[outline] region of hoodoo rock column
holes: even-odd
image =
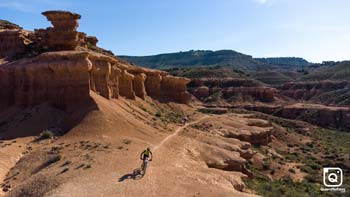
[[[82,17],[78,14],[69,12],[59,11],[48,11],[41,13],[52,23],[53,27],[50,27],[45,30],[36,30],[35,34],[41,37],[41,45],[46,47],[52,50],[75,50],[79,43],[79,32],[77,31],[78,25],[78,20]]]

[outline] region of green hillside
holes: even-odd
[[[247,55],[230,50],[211,51],[209,50],[192,50],[190,51],[164,54],[149,56],[119,56],[128,61],[141,66],[160,69],[168,68],[181,67],[194,67],[205,66],[209,67],[218,66],[229,66],[239,70],[243,70],[245,71],[250,70],[267,69],[271,68],[271,65],[255,60],[252,56]]]
[[[307,75],[301,77],[301,80],[350,80],[350,61],[342,61],[344,62],[339,62],[335,64],[330,65],[326,65],[322,66],[319,68],[314,70]]]
[[[171,75],[176,76],[191,78],[221,78],[219,77],[226,78],[246,78],[250,75],[243,72],[244,71],[237,70],[231,67],[227,67],[215,66],[213,67],[201,67],[173,68],[165,69],[165,71],[169,72]]]
[[[256,58],[254,59],[264,63],[269,64],[275,65],[279,67],[279,68],[290,69],[300,69],[310,65],[312,64],[306,60],[302,58],[296,57],[274,57],[272,58]]]

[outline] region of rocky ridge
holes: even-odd
[[[272,102],[276,100],[277,96],[277,90],[274,88],[262,85],[262,84],[250,79],[228,78],[223,79],[221,78],[198,78],[191,81],[189,85],[189,91],[200,100],[205,101],[211,96],[216,95],[230,102],[252,100],[260,101],[265,102]]]
[[[69,12],[61,11],[48,11],[43,13],[54,26],[52,27],[36,30],[25,38],[30,40],[29,45],[24,42],[23,33],[21,30],[6,30],[0,33],[0,40],[3,40],[0,45],[0,57],[2,58],[17,55],[26,51],[29,46],[35,51],[40,52],[45,52],[33,57],[31,56],[0,65],[0,83],[2,88],[0,92],[1,97],[0,102],[0,111],[12,106],[29,107],[46,102],[50,102],[55,106],[65,109],[90,101],[90,90],[95,92],[108,99],[118,98],[119,96],[123,96],[129,99],[136,99],[136,96],[144,100],[147,95],[157,99],[185,103],[189,103],[191,96],[187,91],[188,79],[184,78],[169,76],[166,72],[138,67],[130,64],[115,57],[90,50],[89,46],[96,46],[97,42],[97,38],[93,37],[88,37],[83,33],[77,31],[78,24],[77,20],[80,19],[80,15]]]

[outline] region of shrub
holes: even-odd
[[[47,161],[48,166],[49,165],[57,162],[61,160],[62,159],[62,155],[58,154],[54,156]]]
[[[292,169],[287,170],[290,172],[294,174],[297,172],[295,170],[291,168]]]
[[[49,139],[53,138],[54,134],[52,131],[48,130],[44,130],[40,135],[39,138],[42,139]]]
[[[315,171],[309,166],[303,166],[300,168],[302,170],[300,171],[311,174]]]
[[[271,165],[269,161],[264,161],[262,167],[263,165],[263,170],[267,170],[270,169],[270,165]]]

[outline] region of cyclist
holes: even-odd
[[[140,158],[142,161],[143,159],[143,162],[141,166],[142,170],[144,166],[144,165],[150,156],[152,157],[148,160],[151,161],[152,161],[153,155],[150,149],[150,147],[148,147],[141,153]]]

